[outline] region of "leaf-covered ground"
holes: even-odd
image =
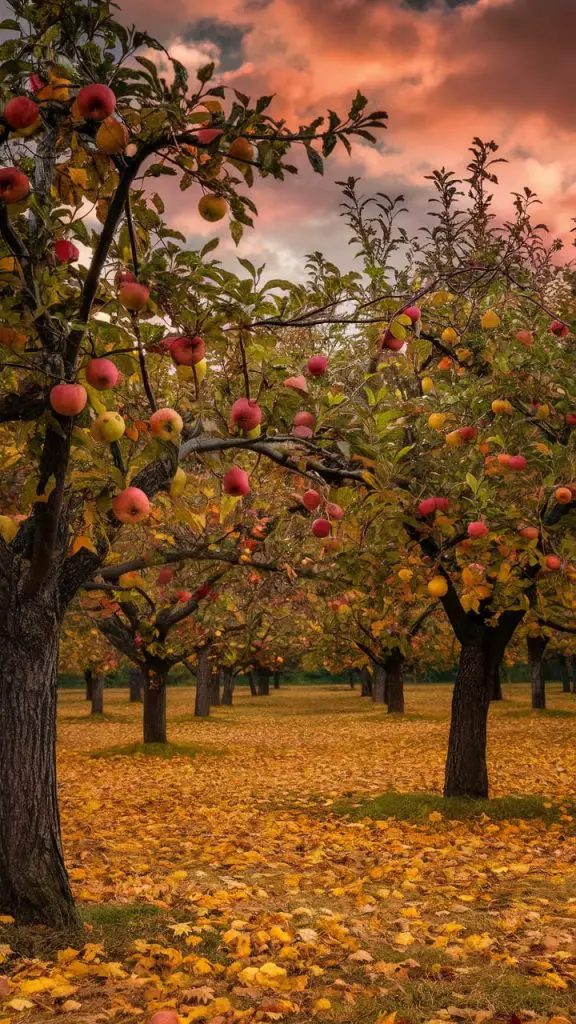
[[[399,720],[376,709],[355,690],[293,687],[257,699],[240,690],[234,708],[217,709],[210,721],[193,720],[193,690],[171,690],[169,696],[171,758],[113,752],[139,742],[140,708],[128,705],[126,691],[106,691],[107,716],[92,722],[80,692],[63,693],[60,710],[60,784],[67,863],[88,930],[88,944],[64,939],[58,952],[43,932],[20,932],[7,920],[0,927],[0,1021],[146,1021],[155,1009],[175,1008],[183,1022],[285,1021],[386,1022],[572,1021],[576,994],[576,699],[553,685],[547,713],[530,712],[526,686],[508,687],[505,701],[491,712],[490,765],[494,797],[529,796],[521,802],[501,800],[472,817],[456,805],[447,816],[434,800],[417,801],[385,792],[440,791],[448,722],[450,689],[437,686],[408,688],[408,716]]]

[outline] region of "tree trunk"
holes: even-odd
[[[225,666],[222,669],[223,690],[222,688],[222,705],[227,706],[232,706],[233,702],[234,682],[233,670],[229,667]]]
[[[141,670],[138,666],[134,665],[130,667],[129,682],[129,699],[130,703],[137,702],[142,702],[142,692],[144,684],[144,678]]]
[[[399,649],[395,648],[388,654],[385,660],[386,684],[387,693],[388,713],[404,714],[404,687],[403,674],[404,658]]]
[[[501,681],[501,666],[499,661],[494,661],[490,666],[491,688],[490,686],[491,701],[499,701],[503,700]]]
[[[92,670],[88,668],[84,670],[85,688],[85,697],[87,701],[92,701]]]
[[[155,664],[146,666],[145,674],[143,723],[144,727],[144,743],[158,743],[163,744],[167,742],[166,721],[166,687],[168,672],[168,666]]]
[[[220,706],[221,702],[220,695],[220,668],[214,664],[211,668],[210,687],[210,706]]]
[[[247,675],[251,694],[251,696],[256,696],[258,692],[255,677],[255,672],[252,670],[250,670]]]
[[[348,669],[348,683],[351,690],[355,689],[355,669]]]
[[[576,694],[576,656],[574,655],[570,657],[571,674],[572,684],[572,692]]]
[[[372,695],[372,691],[373,685],[371,676],[369,671],[366,666],[361,669],[361,696],[363,697]]]
[[[373,673],[372,696],[373,703],[378,704],[386,704],[386,673],[383,666],[375,663]]]
[[[258,668],[257,673],[257,692],[259,696],[269,696],[270,690],[269,686],[270,682],[270,671],[266,668]]]
[[[491,694],[491,678],[487,662],[487,653],[480,637],[477,642],[462,646],[457,675],[454,687],[444,791],[445,796],[463,796],[473,798],[488,798],[488,777],[486,757],[487,720]]]
[[[60,622],[53,608],[56,603],[54,596],[48,603],[41,595],[26,600],[15,585],[11,589],[12,599],[3,600],[0,607],[0,642],[2,654],[0,669],[0,914],[11,915],[21,924],[43,924],[55,930],[81,930],[67,878],[61,845],[55,762],[57,669]]]
[[[280,671],[276,670],[275,670],[273,674],[273,687],[275,690],[280,689]]]
[[[545,637],[537,636],[539,637],[527,637],[528,658],[530,673],[532,701],[532,708],[537,709],[545,709],[546,705],[545,680],[544,662],[543,657],[548,641]]]
[[[567,656],[561,656],[562,688],[562,693],[572,693],[571,676],[571,670],[569,660]]]
[[[104,711],[104,676],[97,671],[92,671],[91,692],[91,715],[101,715]]]
[[[210,713],[210,696],[211,666],[209,658],[210,649],[206,646],[198,649],[197,653],[196,686],[195,717],[208,717]]]

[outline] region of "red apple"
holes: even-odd
[[[162,1010],[154,1013],[151,1018],[149,1024],[179,1024],[179,1018],[174,1010]]]
[[[244,470],[234,465],[225,475],[223,479],[223,487],[224,493],[234,496],[246,496],[250,491],[250,485],[248,473]]]
[[[565,414],[565,420],[567,424],[567,425],[572,426],[576,425],[576,415],[575,411],[570,413]]]
[[[137,277],[131,271],[123,269],[119,269],[116,273],[115,278],[115,285],[118,289],[122,284],[131,283],[137,283]]]
[[[284,386],[290,388],[302,391],[306,393],[308,392],[308,388],[307,381],[303,375],[287,378],[284,382]]]
[[[474,426],[464,426],[458,429],[458,434],[463,440],[470,441],[474,440],[477,436],[478,432]]]
[[[62,264],[66,264],[74,262],[79,259],[79,249],[75,244],[68,240],[64,239],[59,239],[54,246],[54,255],[57,262]]]
[[[176,599],[181,603],[186,603],[191,600],[192,596],[193,596],[191,592],[185,589],[181,589],[176,592]]]
[[[149,288],[137,282],[123,282],[118,289],[118,298],[122,306],[129,311],[140,311],[147,305],[149,298]]]
[[[194,131],[195,139],[198,145],[205,146],[211,145],[214,141],[222,136],[224,130],[216,128],[202,128]]]
[[[105,390],[113,388],[117,385],[119,377],[119,372],[116,366],[110,359],[104,358],[94,358],[88,361],[86,368],[86,379],[89,385],[97,390]]]
[[[344,518],[344,511],[337,503],[327,502],[325,506],[325,511],[328,516],[332,519],[339,521]]]
[[[291,433],[293,436],[298,437],[304,439],[309,439],[313,437],[313,433],[312,428],[302,425],[292,427]]]
[[[436,509],[443,512],[447,512],[449,508],[449,500],[446,498],[440,498],[436,497],[435,500],[436,505]]]
[[[418,511],[421,516],[426,517],[430,516],[435,512],[437,507],[436,501],[437,500],[433,497],[421,501],[418,506]]]
[[[182,418],[177,411],[171,408],[164,408],[156,411],[152,414],[149,420],[150,431],[152,435],[164,441],[171,441],[177,444],[184,425]]]
[[[477,539],[488,534],[488,526],[482,521],[474,521],[468,524],[467,530],[468,536],[472,539]]]
[[[112,509],[116,517],[120,522],[127,523],[137,523],[143,520],[148,516],[150,509],[150,503],[146,494],[140,489],[136,487],[128,487],[113,498],[112,505]]]
[[[74,384],[62,383],[53,387],[50,392],[50,403],[55,412],[61,415],[70,417],[78,415],[82,411],[86,405],[87,399],[87,393],[85,388],[79,384]]]
[[[549,329],[551,333],[558,337],[566,337],[569,333],[569,327],[559,320],[553,320],[550,325]]]
[[[313,413],[304,410],[297,413],[294,418],[294,427],[303,426],[312,428],[315,424],[316,418]]]
[[[518,531],[522,537],[531,541],[537,540],[539,536],[539,531],[537,527],[523,524],[518,528]]]
[[[13,167],[0,168],[0,201],[7,205],[18,202],[27,196],[30,191],[30,182],[27,176],[17,168]]]
[[[116,106],[116,97],[114,93],[108,86],[101,84],[96,84],[82,87],[77,94],[76,104],[79,115],[86,120],[102,121],[111,116]]]
[[[402,310],[402,313],[407,316],[409,316],[413,324],[421,319],[421,311],[419,307],[415,305],[412,305]]]
[[[171,581],[175,572],[169,567],[165,567],[160,570],[156,581],[158,585],[165,585]]]
[[[527,461],[525,457],[521,455],[510,455],[507,464],[509,469],[516,471],[520,471],[524,470],[527,466]]]
[[[562,565],[562,561],[558,556],[554,555],[547,555],[545,561],[546,567],[551,571],[556,571],[560,569]]]
[[[325,373],[328,365],[328,360],[326,356],[322,355],[317,355],[310,358],[307,364],[308,371],[313,377],[321,376]]]
[[[39,111],[36,103],[26,96],[17,96],[9,100],[4,107],[3,116],[4,120],[8,126],[14,130],[20,130],[25,129],[33,125],[39,119]]]
[[[406,341],[395,338],[393,334],[387,329],[381,339],[381,347],[393,351],[400,351],[403,347]]]
[[[28,77],[28,85],[31,91],[35,94],[40,91],[45,87],[45,83],[42,80],[38,74],[34,74]]]
[[[209,584],[205,583],[198,587],[195,593],[196,600],[201,600],[206,598],[211,595],[211,588]]]
[[[198,335],[191,336],[187,335],[183,335],[177,337],[171,341],[169,348],[173,361],[178,365],[186,365],[190,366],[198,363],[204,358],[205,352],[205,341]]]
[[[560,504],[568,504],[572,503],[573,499],[572,491],[567,487],[560,487],[556,489],[555,494],[556,501]]]
[[[238,426],[245,432],[250,431],[261,424],[262,420],[262,411],[258,404],[253,400],[244,397],[237,400],[233,405],[231,409],[231,422],[233,426]]]
[[[533,335],[531,331],[525,329],[517,330],[515,337],[518,342],[526,347],[530,347],[534,344],[534,339]]]
[[[324,538],[330,535],[331,529],[331,525],[329,520],[322,518],[318,518],[312,522],[312,533],[319,538]]]
[[[321,504],[322,498],[320,494],[316,490],[310,489],[303,493],[301,498],[302,502],[307,509],[311,511],[317,508]]]

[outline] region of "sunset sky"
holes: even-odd
[[[357,87],[369,98],[369,109],[386,109],[390,125],[375,148],[363,142],[355,146],[351,160],[340,146],[328,163],[324,179],[307,167],[284,187],[258,182],[252,193],[260,212],[256,230],[247,234],[238,252],[280,273],[299,275],[305,253],[319,248],[338,262],[350,264],[345,227],[338,216],[339,191],[333,182],[350,174],[362,177],[363,191],[404,192],[413,213],[407,227],[424,222],[429,191],[424,176],[442,165],[462,171],[466,163],[466,149],[474,135],[497,141],[510,164],[500,167],[499,210],[509,214],[509,192],[528,184],[543,200],[542,215],[552,233],[569,237],[572,216],[576,216],[575,104],[576,68],[573,56],[576,33],[576,0],[171,0],[120,0],[123,18],[159,37],[191,71],[208,59],[216,61],[218,79],[252,95],[276,93],[272,111],[296,124],[330,108],[344,114]],[[172,222],[187,234],[192,244],[214,233],[214,227],[199,220],[191,193],[184,203],[180,195],[169,207]]]

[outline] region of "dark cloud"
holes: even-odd
[[[220,54],[219,70],[228,71],[236,69],[243,63],[244,57],[243,50],[244,38],[250,29],[250,25],[241,25],[215,18],[203,17],[189,24],[182,32],[182,38],[185,42],[194,43],[210,42],[216,46]]]

